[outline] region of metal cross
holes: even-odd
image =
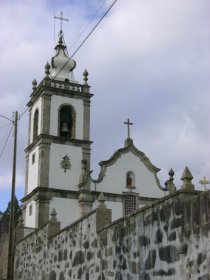
[[[206,178],[204,175],[203,177],[200,181],[199,179],[199,183],[204,187],[204,191],[208,190],[206,188],[207,183],[208,184],[210,184],[210,181],[206,180]]]
[[[128,121],[123,123],[127,125],[128,133],[128,138],[130,138],[130,126],[134,124],[130,122],[129,118],[126,120]]]
[[[63,17],[63,13],[61,10],[61,14],[60,17],[54,16],[55,19],[59,19],[60,21],[60,30],[62,33],[62,21],[70,21],[68,19],[64,18]]]

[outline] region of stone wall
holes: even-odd
[[[108,225],[111,213],[108,209],[98,208],[87,216],[61,231],[53,237],[49,233],[49,224],[36,231],[17,244],[14,271],[15,279],[37,279],[62,280],[66,279],[99,280],[124,280],[174,279],[195,279],[203,280],[210,279],[210,192],[188,192],[180,191],[159,200],[134,214]]]
[[[8,255],[8,247],[9,241],[8,234],[6,234],[1,237],[0,255],[0,280],[2,280],[6,279],[7,275],[7,271]]]

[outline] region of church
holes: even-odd
[[[164,186],[161,186],[158,176],[159,168],[153,165],[149,158],[135,146],[130,134],[130,120],[124,121],[129,131],[123,145],[107,159],[100,162],[100,169],[97,179],[92,179],[91,160],[91,146],[92,142],[90,131],[91,98],[93,97],[88,80],[88,71],[84,70],[82,83],[76,80],[73,72],[77,63],[68,57],[62,31],[60,31],[58,43],[55,48],[56,53],[45,67],[45,76],[39,84],[33,79],[32,90],[28,104],[29,112],[29,128],[28,145],[26,149],[26,176],[25,195],[22,201],[23,214],[16,229],[13,273],[14,279],[47,280],[88,279],[101,280],[174,280],[179,279],[206,280],[210,279],[210,191],[195,191],[193,177],[187,166],[184,170],[181,178],[182,182],[181,190],[177,190],[173,182],[173,170],[169,170],[169,177]]]
[[[100,162],[100,171],[97,179],[91,178],[91,143],[90,126],[91,98],[93,98],[88,81],[88,73],[86,69],[83,74],[83,82],[78,82],[74,77],[73,72],[76,66],[76,62],[68,57],[62,31],[60,31],[58,43],[55,48],[56,54],[45,67],[45,77],[38,85],[35,79],[32,83],[32,92],[28,103],[29,111],[29,134],[28,145],[26,149],[26,177],[25,196],[22,200],[22,207],[24,215],[25,226],[31,228],[37,228],[48,222],[50,213],[55,209],[62,228],[66,226],[95,209],[100,192],[104,194],[107,206],[112,210],[114,220],[132,213],[142,207],[167,194],[167,188],[161,186],[157,174],[160,169],[153,165],[146,155],[135,146],[130,136],[130,127],[131,123],[129,119],[124,123],[128,126],[128,136],[124,143],[124,147],[119,148],[109,159]]]

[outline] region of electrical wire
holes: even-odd
[[[7,144],[11,133],[13,128],[13,125],[12,125],[8,135],[6,139],[5,143],[2,150],[0,154],[0,160],[2,156]]]
[[[87,20],[89,20],[89,23],[92,18],[93,18],[93,14],[96,14],[96,12],[94,11],[98,10],[99,5],[101,6],[101,1],[97,1],[99,2],[99,4],[97,7],[96,6],[93,5],[91,9],[87,11],[87,16],[84,16],[80,22],[78,23],[77,27],[74,31],[72,35],[72,39],[73,38],[77,38],[78,36],[78,30],[83,30],[85,25],[87,25]],[[71,45],[72,47],[72,44],[75,44],[76,39],[73,40],[75,41],[72,41]],[[103,4],[105,4],[103,3],[107,1],[106,0],[102,0]],[[96,8],[95,10],[95,6],[96,7]]]
[[[78,51],[91,35],[95,30],[101,22],[112,8],[117,1],[118,0],[115,0],[109,7],[107,10],[100,19],[94,27],[90,32],[85,38],[79,46],[74,52],[71,56],[67,61],[61,68],[52,80],[55,80],[58,75],[64,68],[67,64],[73,57]]]
[[[78,32],[75,37],[76,37],[72,43],[71,46],[72,49],[73,47],[77,42],[81,36],[82,36],[85,31],[90,25],[94,17],[97,15],[104,5],[106,1],[102,1],[95,10],[92,10],[90,14],[87,19],[88,19],[88,23],[87,21],[85,22],[84,23],[80,29],[81,31],[78,35]]]
[[[23,113],[19,115],[19,119],[21,119],[24,114],[30,109],[28,107]]]

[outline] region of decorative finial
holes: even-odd
[[[203,187],[204,191],[206,191],[207,190],[206,185],[209,184],[210,184],[210,181],[206,180],[206,178],[204,175],[203,178],[199,180],[199,182]]]
[[[182,184],[181,189],[188,190],[194,190],[194,186],[191,181],[192,181],[193,177],[188,167],[185,167],[184,171],[182,175],[181,179],[183,182],[183,186]]]
[[[49,78],[50,72],[50,65],[47,61],[47,64],[45,66],[45,70],[46,78]]]
[[[37,82],[35,78],[32,82],[32,89],[35,90],[37,85]]]
[[[53,222],[57,222],[57,217],[56,219],[57,213],[55,209],[54,207],[50,215],[51,216],[51,220],[49,221]]]
[[[97,208],[106,208],[105,202],[105,198],[103,193],[101,192],[99,196],[98,201],[99,203]]]
[[[88,82],[88,76],[89,74],[86,68],[83,73],[83,77],[85,78],[83,78],[85,86],[86,85],[88,85],[87,80]]]
[[[174,173],[174,172],[172,168],[171,168],[168,174],[170,176],[169,178],[165,183],[165,185],[167,189],[170,194],[176,191],[176,187],[173,182],[174,178],[173,179]]]

